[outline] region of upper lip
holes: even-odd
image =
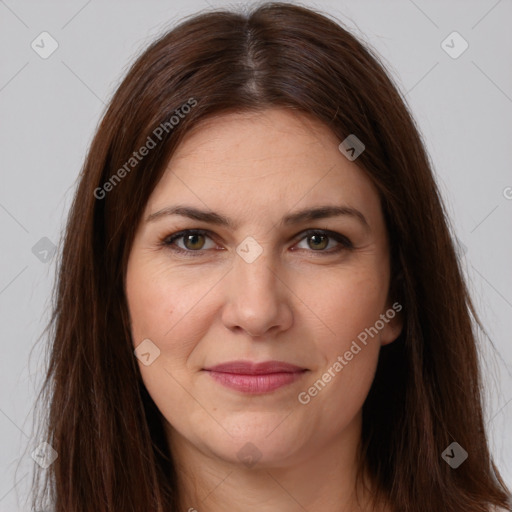
[[[232,361],[205,368],[204,369],[208,371],[212,371],[237,374],[253,375],[277,373],[298,373],[307,369],[292,364],[280,361],[267,361],[258,363],[240,360],[238,361]]]

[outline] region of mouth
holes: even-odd
[[[310,370],[295,365],[279,361],[268,361],[260,363],[255,363],[248,361],[231,361],[233,362],[224,363],[209,367],[204,369],[214,380],[224,386],[244,393],[253,394],[267,393],[292,383],[302,378],[305,373]]]

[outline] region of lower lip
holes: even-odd
[[[269,392],[291,383],[301,378],[305,371],[290,373],[276,373],[253,375],[218,372],[209,370],[208,373],[219,383],[229,388],[246,393],[252,393],[252,394]]]

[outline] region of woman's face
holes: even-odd
[[[186,137],[171,160],[168,169],[150,197],[132,247],[127,268],[126,289],[134,345],[138,362],[145,386],[167,422],[166,427],[172,447],[186,446],[200,454],[242,464],[282,465],[303,460],[360,430],[361,408],[372,383],[381,345],[392,342],[402,329],[399,308],[388,295],[390,268],[387,234],[377,192],[366,175],[337,149],[340,142],[326,126],[301,114],[282,109],[270,109],[258,114],[228,114],[205,121]],[[299,367],[261,366],[262,375],[254,375],[255,368],[237,365],[213,371],[208,368],[236,361],[255,363],[278,361]],[[329,208],[338,208],[338,214],[311,214],[305,212]],[[181,236],[171,240],[172,235],[188,230],[202,230]],[[171,213],[179,206],[182,213]]]

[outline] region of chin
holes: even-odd
[[[209,439],[205,444],[214,455],[228,463],[249,469],[264,469],[274,467],[283,467],[291,464],[298,459],[304,447],[295,434],[284,429],[279,435],[272,431],[279,423],[275,423],[272,427],[262,429],[251,429],[249,425],[242,433],[230,437],[226,435],[219,439]]]

